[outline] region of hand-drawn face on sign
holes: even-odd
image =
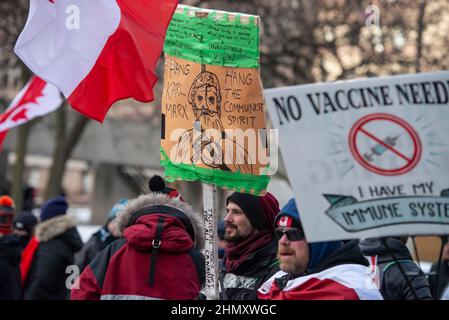
[[[176,163],[191,164],[202,167],[249,174],[257,173],[262,166],[258,159],[258,148],[266,148],[266,142],[260,139],[259,130],[265,128],[264,117],[262,87],[257,69],[236,68],[204,65],[169,56],[166,57],[164,87],[162,103],[163,124],[161,145],[172,162]]]
[[[223,131],[223,127],[221,121],[221,99],[222,101],[220,84],[216,75],[210,72],[206,71],[206,66],[201,64],[201,73],[197,75],[189,91],[189,102],[193,108],[193,113],[196,121],[200,121],[202,128],[212,128]]]

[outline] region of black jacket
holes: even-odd
[[[69,288],[67,286],[66,281],[70,275],[67,271],[68,266],[74,265],[74,253],[80,250],[82,246],[82,240],[71,219],[67,215],[63,215],[48,220],[37,225],[36,230],[36,236],[39,242],[39,245],[35,253],[25,286],[23,299],[28,300],[61,300],[68,299],[69,295]]]
[[[340,247],[331,253],[326,257],[314,268],[307,273],[309,274],[314,273],[318,273],[325,270],[339,265],[346,264],[358,264],[362,265],[367,266],[369,265],[368,261],[364,256],[360,250],[358,240],[352,240],[345,243]]]
[[[92,235],[92,236],[83,246],[80,252],[76,254],[75,258],[76,262],[81,274],[87,265],[105,248],[111,243],[117,239],[111,234],[107,230],[106,226],[103,226],[102,228]]]
[[[225,291],[226,296],[222,296],[223,299],[234,300],[257,300],[257,289],[267,280],[279,270],[279,266],[276,255],[277,255],[277,242],[274,238],[270,243],[256,251],[244,261],[239,266],[234,273],[226,273],[225,267],[226,263],[226,256],[224,257],[222,265],[220,269],[220,275]]]
[[[417,295],[417,299],[432,299],[428,280],[425,275],[419,267],[414,261],[408,249],[400,240],[393,238],[387,238],[387,245],[392,252],[397,261],[394,260],[390,252],[378,238],[370,238],[364,240],[360,243],[360,247],[363,253],[368,256],[378,255],[378,263],[380,283],[380,290],[385,300],[414,300],[416,299],[404,275],[398,265],[399,263],[410,281]]]
[[[21,253],[22,249],[17,236],[5,236],[0,238],[0,300],[16,300],[20,299],[21,287],[21,278],[20,269]]]
[[[432,265],[431,272],[432,276],[429,276],[429,282],[431,286],[432,293],[434,293],[434,297],[437,299],[441,299],[442,294],[443,294],[445,289],[449,284],[449,261],[446,261],[442,260],[440,266],[440,268],[438,274],[438,283],[436,283],[437,277],[436,278],[436,273],[438,266],[438,262],[437,262]]]

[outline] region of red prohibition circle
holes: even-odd
[[[395,176],[404,174],[412,170],[418,163],[421,157],[422,151],[422,147],[420,139],[417,133],[413,127],[401,118],[389,114],[377,113],[365,116],[359,119],[353,126],[350,131],[349,138],[349,145],[351,153],[359,164],[366,169],[377,174],[387,176]],[[403,128],[409,135],[413,142],[414,151],[412,156],[404,166],[392,169],[387,169],[381,168],[370,163],[363,157],[356,143],[357,135],[363,130],[363,126],[369,122],[378,120],[384,120],[392,122]],[[392,147],[388,150],[395,152],[395,151]],[[377,137],[371,137],[372,139]]]

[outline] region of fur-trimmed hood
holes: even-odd
[[[75,227],[75,222],[73,218],[69,216],[65,215],[61,215],[54,218],[45,221],[38,224],[36,227],[35,235],[39,242],[46,242],[57,237],[61,235],[68,230]]]
[[[128,225],[133,213],[145,207],[160,205],[171,207],[182,211],[189,219],[194,229],[195,239],[195,247],[201,250],[204,246],[204,231],[203,222],[199,213],[195,213],[191,206],[177,198],[172,198],[164,194],[145,194],[147,195],[142,195],[135,199],[130,201],[121,211],[118,215],[116,226],[120,235],[123,236],[123,231]]]

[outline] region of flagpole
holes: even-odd
[[[218,260],[217,237],[217,187],[206,183],[202,183],[203,191],[203,213],[204,217],[205,247],[204,255],[205,257],[205,284],[202,292],[207,296],[207,300],[219,300],[218,279]]]

